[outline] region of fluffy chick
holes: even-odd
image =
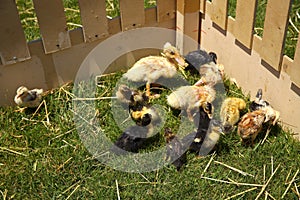
[[[24,86],[20,86],[17,90],[16,93],[17,93],[14,99],[15,103],[19,106],[24,107],[31,107],[33,108],[39,106],[39,103],[40,105],[42,99],[43,89],[34,89],[30,90]]]
[[[217,56],[214,52],[210,52],[208,53],[204,50],[199,49],[199,50],[189,52],[185,57],[186,60],[189,65],[189,68],[193,68],[197,70],[198,72],[200,71],[200,67],[205,64],[212,62],[217,63]]]
[[[209,125],[208,129],[202,128],[198,129],[197,132],[194,132],[190,134],[183,138],[183,142],[186,146],[186,144],[190,144],[189,149],[192,151],[197,152],[200,157],[208,155],[214,148],[217,143],[219,140],[221,134],[223,134],[223,127],[220,121],[219,121],[212,119],[209,124]],[[190,143],[191,139],[193,141]]]
[[[199,118],[197,130],[196,132],[193,132],[187,135],[182,139],[182,143],[184,144],[185,149],[188,149],[194,152],[199,152],[203,141],[209,128],[210,123],[211,119],[212,108],[211,104],[207,103],[199,107]]]
[[[256,110],[249,113],[247,113],[243,116],[242,117],[238,125],[238,129],[237,132],[241,139],[244,144],[248,144],[250,140],[251,144],[252,145],[259,132],[261,131],[266,118],[266,112],[263,110]]]
[[[116,141],[114,146],[111,149],[111,151],[118,155],[122,155],[127,153],[130,152],[137,153],[139,149],[141,149],[144,145],[147,139],[148,131],[149,133],[149,128],[147,127],[135,125],[126,129]]]
[[[275,110],[268,102],[262,99],[262,89],[259,89],[257,92],[255,100],[251,102],[249,108],[250,106],[250,111],[260,110],[264,110],[266,113],[266,121],[271,122],[273,126],[274,125],[277,123],[280,117],[280,112]]]
[[[195,83],[196,86],[205,85],[209,85],[213,86],[223,80],[224,72],[224,66],[219,64],[215,64],[214,62],[210,62],[210,63],[205,64],[200,67],[200,71],[199,71],[201,78],[198,82]]]
[[[186,152],[184,151],[183,146],[181,142],[172,131],[170,128],[166,128],[164,134],[166,142],[166,158],[164,158],[168,161],[171,161],[174,166],[176,167],[177,171],[179,171],[183,165],[187,162],[186,156]]]
[[[150,84],[156,82],[160,78],[171,78],[175,76],[179,69],[184,75],[184,70],[188,65],[183,57],[182,57],[177,49],[168,42],[164,45],[162,56],[150,56],[142,58],[135,63],[123,76],[129,80],[135,82],[146,82],[146,95],[150,97]]]
[[[220,113],[220,118],[226,132],[230,131],[235,124],[239,121],[240,117],[240,111],[246,108],[246,103],[243,99],[234,97],[227,97],[223,102],[221,106]]]
[[[176,109],[180,109],[186,111],[189,118],[192,122],[194,113],[193,112],[203,104],[207,102],[212,103],[216,97],[216,93],[215,89],[208,85],[204,85],[206,86],[183,86],[178,88],[167,97],[167,102],[172,108]]]
[[[262,89],[258,89],[256,96],[254,101],[251,102],[249,107],[250,111],[258,110],[263,108],[267,106],[270,106],[270,104],[266,101],[262,99]]]

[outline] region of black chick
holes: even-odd
[[[204,139],[206,137],[207,131],[209,127],[211,119],[212,113],[212,105],[209,103],[207,103],[202,106],[200,106],[199,111],[199,117],[197,117],[195,118],[199,120],[198,123],[197,131],[193,132],[187,135],[182,139],[182,143],[184,144],[184,147],[194,152],[199,152],[200,149]]]
[[[116,141],[114,146],[111,149],[111,151],[118,155],[126,154],[127,152],[126,151],[135,153],[139,152],[137,151],[142,148],[147,140],[147,136],[151,130],[149,130],[153,127],[149,126],[148,126],[151,122],[152,118],[151,114],[147,113],[146,112],[143,117],[137,124],[126,129]]]
[[[262,99],[262,89],[258,89],[255,100],[251,102],[249,108],[251,112],[256,110],[260,110],[265,107],[270,106],[270,104],[266,101]]]
[[[186,156],[186,153],[181,142],[171,130],[170,128],[166,128],[165,130],[165,134],[164,134],[166,142],[166,160],[168,161],[172,161],[172,163],[176,168],[178,172],[187,161]]]
[[[207,53],[206,51],[202,50],[198,50],[190,52],[185,56],[185,58],[187,63],[189,64],[188,69],[195,68],[199,71],[200,67],[205,64],[212,62],[217,63],[217,57],[216,53],[212,52]]]

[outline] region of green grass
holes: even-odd
[[[16,107],[0,107],[0,181],[0,194],[8,199],[12,198],[19,199],[65,199],[69,197],[73,199],[117,199],[116,179],[117,181],[121,199],[223,199],[252,188],[254,186],[240,186],[201,179],[201,174],[213,155],[198,160],[193,153],[188,153],[188,163],[179,174],[171,164],[153,172],[135,173],[128,173],[115,170],[101,163],[90,154],[80,139],[73,120],[72,93],[74,84],[69,84],[52,91],[44,97],[47,107],[43,105],[35,114],[35,109],[27,110],[22,113],[16,112]],[[288,186],[287,184],[299,168],[300,158],[300,143],[294,140],[289,133],[283,131],[279,126],[274,126],[265,144],[259,145],[265,134],[261,134],[256,141],[254,147],[243,146],[235,131],[222,137],[217,146],[214,161],[218,161],[239,169],[254,176],[244,176],[213,161],[204,176],[227,181],[232,180],[240,183],[265,184],[271,174],[271,170],[280,165],[276,173],[265,190],[278,200]],[[110,110],[111,105],[110,100],[100,100],[96,102],[98,125],[107,131],[107,135],[114,141],[121,133],[121,129],[117,128]],[[121,77],[123,71],[113,75],[107,76],[101,79],[97,92],[98,96],[111,96],[117,80]],[[164,89],[161,98],[152,103],[162,105],[166,112],[167,118],[166,127],[172,127],[175,131],[178,124],[177,112],[168,112],[164,97],[171,91]],[[249,96],[244,96],[241,89],[225,80],[227,95],[236,96],[249,100]],[[164,145],[161,131],[156,140],[143,151],[145,152],[152,151]],[[240,196],[235,199],[255,199],[262,187],[256,189]],[[294,191],[296,186],[293,184],[286,194],[285,199],[298,199]],[[295,179],[295,184],[300,187],[299,175]],[[198,77],[189,75],[191,83]]]
[[[73,91],[73,84],[69,84],[52,91],[44,97],[47,107],[43,106],[35,113],[35,109],[27,110],[22,113],[16,112],[17,107],[0,107],[0,198],[9,199],[117,199],[116,179],[117,181],[121,199],[223,199],[254,187],[252,186],[240,186],[201,179],[201,174],[211,159],[211,155],[201,159],[196,159],[194,154],[188,153],[188,162],[182,172],[178,173],[171,164],[153,172],[137,173],[128,173],[115,170],[101,163],[90,154],[80,138],[73,119],[72,105]],[[276,126],[272,130],[264,145],[258,145],[263,138],[265,130],[256,140],[254,147],[248,147],[241,145],[240,139],[235,132],[222,137],[217,146],[214,161],[219,161],[253,175],[253,176],[244,176],[217,163],[212,162],[204,176],[228,181],[231,179],[237,182],[260,184],[265,184],[271,174],[271,169],[280,166],[266,188],[267,192],[277,199],[281,197],[293,176],[299,168],[300,158],[300,143],[294,140],[289,133]],[[18,7],[27,39],[32,40],[40,37],[36,20],[31,1],[17,0]],[[119,128],[114,126],[115,122],[110,111],[110,100],[102,100],[96,102],[98,124],[107,130],[109,138],[115,140],[121,132]],[[76,28],[76,24],[80,24],[78,5],[74,0],[64,0],[64,6],[69,8],[66,12],[69,29]],[[112,90],[123,72],[103,78],[97,92],[99,96],[112,96]],[[167,112],[169,108],[165,103],[165,96],[171,91],[163,89],[161,98],[152,103],[161,104],[166,111],[167,126],[171,127],[176,131],[178,127],[178,112]],[[241,89],[225,81],[227,95],[241,97],[249,102],[249,95],[243,95]],[[295,188],[300,186],[300,176],[298,175],[286,194],[285,199],[297,199]],[[108,16],[115,17],[119,13],[116,1],[107,1]],[[147,148],[143,151],[152,151],[164,145],[161,131],[158,138]],[[262,187],[239,196],[233,199],[255,199]],[[190,77],[189,81],[195,81],[198,77]],[[296,41],[291,39],[291,46],[295,46]],[[148,1],[148,6],[154,6],[153,2]],[[294,4],[299,6],[299,1],[294,0]],[[260,199],[266,197],[264,192]],[[294,6],[294,11],[300,7]],[[296,24],[297,19],[293,18]]]

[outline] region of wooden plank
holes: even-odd
[[[199,45],[199,29],[200,31],[199,21],[200,11],[199,13],[200,5],[200,1],[198,0],[178,0],[177,3],[177,12],[176,23],[177,32],[176,41],[176,45],[180,50],[181,53],[184,54],[192,50],[198,49]]]
[[[228,5],[228,0],[212,0],[211,4],[207,3],[208,6],[209,4],[209,14],[213,22],[218,25],[218,26],[224,30],[226,30],[227,26]]]
[[[264,26],[262,42],[262,48],[258,49],[262,59],[265,61],[275,69],[279,71],[283,55],[284,44],[286,33],[291,2],[286,0],[269,0],[267,4]]]
[[[200,0],[200,11],[201,13],[205,13],[206,1],[207,0]]]
[[[241,43],[248,48],[251,49],[252,45],[253,38],[253,34],[255,18],[255,12],[257,0],[249,0],[245,1],[237,1],[236,13],[235,22],[233,28],[232,33],[236,38]]]
[[[120,9],[121,23],[122,29],[123,31],[132,29],[144,26],[145,22],[145,18],[144,1],[142,0],[120,0]]]
[[[85,42],[90,42],[106,36],[108,35],[108,24],[106,14],[106,4],[105,0],[78,0],[79,2],[81,18],[82,23],[83,27],[84,38]]]
[[[157,6],[157,18],[158,22],[159,22],[175,18],[176,14],[176,0],[157,0],[156,4]]]
[[[15,1],[7,0],[5,1],[1,1],[0,6],[0,25],[1,23],[0,33],[1,37],[0,38],[0,63],[7,64],[14,63],[18,61],[22,61],[30,58],[30,56],[25,37],[21,24],[17,9]]]
[[[294,59],[292,66],[290,70],[290,73],[291,79],[297,87],[300,87],[300,35],[299,33],[297,45],[295,52]]]
[[[52,53],[62,49],[69,48],[71,45],[69,35],[67,28],[66,21],[63,4],[61,0],[41,1],[43,0],[33,0],[35,9],[37,16],[43,43],[45,52],[48,53]]]

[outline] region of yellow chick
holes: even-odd
[[[160,78],[171,78],[175,76],[178,69],[184,74],[184,70],[188,65],[185,60],[180,54],[176,48],[167,42],[164,46],[162,56],[150,56],[142,58],[135,63],[132,68],[129,69],[124,75],[125,78],[131,81],[136,82],[146,82],[146,95],[150,97],[150,84],[156,82]]]
[[[15,103],[19,106],[26,107],[31,107],[33,108],[39,106],[39,105],[41,102],[43,91],[43,89],[34,89],[30,90],[24,86],[20,86],[17,90],[16,95],[14,99]]]
[[[220,118],[226,132],[230,131],[235,124],[239,121],[240,117],[240,111],[246,108],[246,103],[243,99],[234,97],[228,97],[223,101],[220,112]]]
[[[205,103],[212,103],[216,97],[216,93],[215,89],[208,85],[204,85],[206,86],[183,86],[178,88],[167,97],[167,102],[172,108],[184,110],[187,112],[188,117],[192,122],[193,120],[193,112],[196,110]]]

